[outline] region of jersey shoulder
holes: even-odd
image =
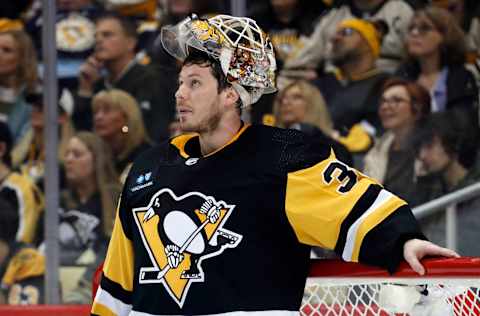
[[[279,170],[283,173],[291,172],[310,167],[330,157],[331,151],[331,147],[324,137],[313,137],[300,131],[293,129],[288,129],[259,125],[253,125],[251,136],[259,151],[267,156],[269,160],[276,163]]]
[[[182,135],[165,141],[159,144],[155,145],[139,154],[134,161],[131,170],[136,170],[150,168],[150,169],[161,166],[166,165],[171,165],[179,162],[185,157],[181,149],[178,146],[174,145],[180,141],[177,139],[185,139],[184,135]],[[186,144],[186,140],[182,142]]]

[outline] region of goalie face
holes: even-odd
[[[182,131],[187,132],[207,133],[216,129],[227,109],[226,105],[230,101],[227,96],[229,88],[219,90],[219,83],[212,73],[211,67],[207,64],[192,64],[188,63],[183,66],[179,76],[179,86],[175,95],[177,115]]]
[[[262,94],[275,92],[275,77],[276,63],[271,42],[266,35],[258,26],[254,20],[247,18],[234,17],[226,15],[218,15],[207,20],[200,19],[194,15],[176,25],[162,28],[161,38],[163,46],[170,54],[178,59],[183,60],[189,55],[192,49],[201,51],[218,60],[225,75],[232,86],[240,96],[243,106],[247,106],[256,102]]]

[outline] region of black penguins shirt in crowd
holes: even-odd
[[[402,256],[404,240],[414,237],[424,238],[407,204],[364,175],[338,161],[329,146],[309,139],[300,131],[245,125],[228,144],[205,157],[201,157],[198,135],[182,135],[141,155],[134,164],[124,187],[103,271],[103,277],[92,308],[93,315],[200,315],[219,314],[236,315],[239,311],[265,315],[298,315],[309,266],[310,244],[333,249],[346,260],[375,264],[393,270]]]

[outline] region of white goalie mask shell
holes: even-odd
[[[161,42],[166,51],[177,59],[183,60],[188,56],[190,47],[206,53],[210,56],[218,60],[224,73],[234,89],[239,93],[243,106],[247,106],[258,101],[262,94],[272,93],[276,91],[275,80],[276,61],[272,45],[269,39],[253,19],[226,15],[217,15],[207,20],[199,19],[195,14],[174,25],[163,27],[161,31]]]

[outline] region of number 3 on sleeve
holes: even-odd
[[[356,172],[351,168],[344,164],[338,161],[333,161],[326,167],[323,173],[323,179],[326,183],[330,185],[335,180],[340,183],[340,185],[337,190],[340,193],[346,193],[352,189],[352,188],[358,181]]]

